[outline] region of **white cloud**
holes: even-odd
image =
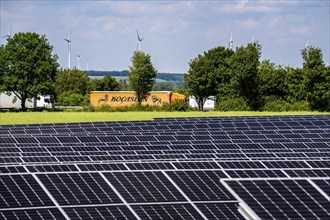
[[[290,34],[297,35],[305,35],[309,33],[310,32],[310,28],[307,26],[298,26],[300,27],[293,26],[295,27],[291,27],[290,30],[289,28]]]
[[[267,13],[276,11],[277,9],[276,7],[272,7],[266,4],[263,4],[264,1],[262,1],[257,4],[256,3],[256,2],[245,0],[238,0],[240,1],[235,1],[235,3],[230,3],[223,6],[221,6],[220,10],[224,12],[235,13],[243,13],[252,12]]]
[[[40,1],[27,0],[23,1],[2,1],[1,14],[1,35],[7,34],[11,21],[13,25],[13,32],[24,31],[33,31],[47,36],[56,47],[62,65],[67,66],[67,46],[63,40],[73,28],[72,51],[79,51],[81,57],[90,57],[90,65],[98,69],[120,69],[125,68],[129,65],[131,53],[137,46],[136,28],[144,38],[143,47],[161,66],[160,72],[170,68],[173,73],[177,69],[183,72],[187,65],[188,61],[204,51],[219,45],[227,46],[231,29],[233,33],[235,46],[245,45],[251,41],[251,35],[261,42],[265,53],[272,55],[277,51],[285,53],[282,58],[295,48],[301,48],[301,44],[307,40],[321,45],[325,55],[329,56],[329,2],[321,1],[272,0],[210,1],[56,1]],[[291,57],[287,57],[289,63]]]
[[[240,27],[245,29],[252,30],[256,30],[260,29],[261,25],[260,22],[252,18],[249,18],[242,21],[239,21],[237,22]]]

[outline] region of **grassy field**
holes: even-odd
[[[167,117],[199,117],[222,116],[248,116],[291,115],[321,114],[325,113],[311,112],[220,112],[216,111],[202,112],[192,111],[190,112],[20,112],[16,113],[10,112],[4,112],[0,113],[0,124],[25,124],[48,123],[75,122],[85,122],[108,121],[116,121],[139,120],[150,120],[154,118]]]

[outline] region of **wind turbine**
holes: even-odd
[[[70,68],[71,64],[70,66],[71,61],[70,63],[71,59],[71,39],[72,29],[69,36],[67,39],[63,39],[68,43],[68,66],[69,70]]]
[[[2,37],[3,38],[10,38],[11,36],[12,26],[12,22],[10,28],[10,29],[8,34]]]
[[[228,47],[231,49],[233,49],[233,44],[232,33],[231,31],[230,38],[230,39]]]
[[[138,47],[138,51],[141,51],[142,44],[142,40],[145,38],[140,38],[138,31],[135,32],[137,32],[138,42],[139,40],[138,44],[137,49]]]

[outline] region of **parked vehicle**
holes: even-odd
[[[21,107],[21,100],[13,93],[12,93],[9,95],[4,92],[0,93],[0,109],[20,109]],[[25,107],[28,109],[31,109],[35,107],[38,108],[51,108],[53,107],[51,102],[50,101],[50,96],[44,96],[40,95],[37,99],[35,98],[31,99],[27,99],[25,103]]]
[[[209,96],[211,97],[208,97],[203,106],[203,109],[206,110],[211,110],[215,109],[216,104],[215,103],[215,97],[213,96]],[[197,110],[198,106],[198,105],[196,101],[195,97],[191,96],[189,96],[189,106],[192,108],[196,108]]]

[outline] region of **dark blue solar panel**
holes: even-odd
[[[32,207],[51,206],[55,206],[55,205],[41,187],[33,177],[32,175],[25,174],[23,175],[0,175],[0,187],[1,191],[0,204],[0,209],[7,208],[17,208]]]
[[[64,215],[61,213],[59,209],[55,208],[35,208],[35,209],[15,210],[0,210],[0,217],[1,215],[3,219],[25,219],[42,220],[46,219],[48,220],[55,219],[53,220],[61,219],[65,219]]]

